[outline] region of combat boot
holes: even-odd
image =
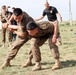
[[[24,67],[32,66],[32,62],[29,58],[26,63],[23,65],[21,66]]]
[[[35,66],[32,70],[34,71],[41,70],[41,63],[40,62],[36,62]]]
[[[12,47],[12,42],[9,42],[8,45],[8,47]]]
[[[0,69],[4,69],[6,67],[11,67],[10,62],[4,62],[4,63],[0,68]]]
[[[62,45],[62,41],[59,41],[59,45]]]
[[[54,63],[56,64],[52,67],[52,71],[53,70],[61,68],[61,62],[59,60]]]
[[[5,46],[5,43],[3,43],[2,48],[6,47]]]

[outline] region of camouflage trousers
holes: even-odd
[[[52,36],[48,37],[50,38],[43,38],[47,35],[44,36],[39,38],[32,38],[31,41],[31,46],[29,54],[29,59],[30,59],[34,58],[35,60],[35,62],[37,62],[41,61],[41,55],[40,48],[39,47],[43,45],[46,41],[48,39],[48,42],[50,43],[48,43],[51,51],[53,55],[54,58],[57,59],[59,58],[59,53],[58,46],[57,45],[52,43]]]
[[[41,61],[41,55],[40,48],[39,47],[43,45],[47,39],[48,39],[49,43],[50,50],[51,50],[55,59],[59,58],[59,53],[58,46],[57,45],[52,43],[52,37],[50,36],[49,38],[45,38],[43,37],[45,36],[38,38],[31,38],[31,44],[29,56],[30,60],[32,58],[34,58],[35,62],[37,62]],[[24,38],[20,38],[18,37],[14,43],[12,48],[11,49],[9,54],[6,59],[6,61],[12,60],[17,54],[19,50],[29,39],[28,37]]]
[[[2,28],[2,42],[5,43],[6,41],[6,31],[8,34],[7,33],[8,37],[9,42],[12,42],[12,32],[11,32],[4,28]]]
[[[28,37],[24,38],[17,37],[16,41],[14,42],[9,54],[8,55],[6,58],[6,60],[7,62],[13,59],[17,54],[19,50],[29,39]]]

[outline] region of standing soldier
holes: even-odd
[[[2,47],[6,46],[5,45],[6,39],[6,29],[4,27],[3,29],[4,23],[5,25],[11,16],[10,12],[8,11],[6,6],[4,4],[2,7],[2,10],[0,14],[0,19],[2,23],[2,40],[3,46]],[[12,41],[12,36],[10,31],[8,31],[8,36],[9,42],[9,46],[12,46],[10,44]]]

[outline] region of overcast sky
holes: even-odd
[[[21,8],[22,10],[27,12],[29,15],[35,19],[40,17],[42,14],[45,7],[44,6],[44,2],[47,0],[0,0],[0,9],[2,5],[7,5],[8,6]],[[52,6],[56,7],[57,9],[60,13],[64,21],[65,20],[69,20],[69,0],[48,0],[49,4]],[[76,0],[71,0],[71,5],[72,15],[72,19],[75,20],[76,20],[76,7],[75,9],[76,5]],[[46,16],[43,20],[47,20]],[[11,9],[10,7],[9,11]]]

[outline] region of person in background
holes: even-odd
[[[12,38],[15,42],[17,34],[12,33]],[[17,25],[17,23],[14,19],[11,21],[11,25]],[[15,7],[12,7],[12,11],[16,10],[15,9]],[[13,13],[12,12],[12,14],[13,14]]]
[[[42,16],[39,17],[41,18],[35,19],[36,22],[43,19],[47,14],[48,21],[51,23],[53,23],[54,27],[55,25],[54,30],[57,35],[57,30],[59,30],[58,22],[57,17],[59,17],[61,22],[62,22],[62,18],[60,14],[57,9],[57,8],[54,7],[49,5],[50,4],[46,1],[44,4],[45,8],[43,12]],[[60,35],[60,31],[59,34],[58,40],[62,46],[62,40]],[[56,35],[55,35],[52,37],[56,37]]]
[[[7,45],[11,46],[12,38],[11,32],[7,30],[4,28],[3,29],[4,23],[5,25],[11,16],[10,12],[8,10],[8,6],[7,8],[4,4],[1,9],[2,9],[0,15],[0,19],[2,23],[2,40],[3,46],[1,47],[5,47],[6,37],[6,30],[8,32],[8,36],[9,44]]]

